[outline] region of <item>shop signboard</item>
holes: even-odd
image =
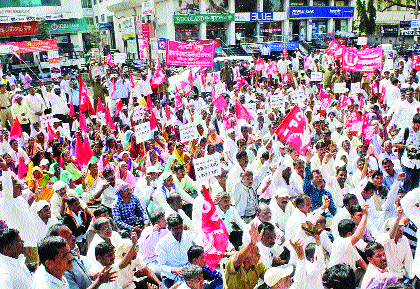
[[[251,12],[250,15],[250,21],[253,22],[269,22],[273,21],[274,17],[273,16],[273,12]]]
[[[86,31],[88,30],[87,20],[83,18],[79,19],[66,19],[54,21],[48,21],[47,24],[47,29],[50,34],[74,33]]]
[[[114,27],[113,22],[105,22],[103,23],[98,23],[98,29],[99,31],[114,30]]]
[[[284,47],[288,50],[297,50],[299,47],[299,42],[284,42],[282,43],[270,43],[266,44],[270,50],[270,52],[281,51],[283,51],[283,47]]]
[[[59,58],[58,50],[50,50],[52,51],[48,51],[48,60],[51,73],[51,78],[54,79],[59,78],[57,77],[61,76],[60,57]]]
[[[39,32],[38,31],[37,22],[18,22],[16,23],[1,23],[0,26],[0,37],[16,36],[35,35]]]
[[[175,15],[173,16],[174,24],[194,24],[204,22],[228,22],[235,21],[235,14],[233,13],[221,13],[219,14],[193,14]]]
[[[58,48],[56,39],[49,39],[45,40],[39,40],[31,41],[15,42],[1,43],[0,46],[0,54],[10,54],[15,52],[19,54],[22,53],[40,52],[42,51],[57,50]]]
[[[154,0],[146,0],[142,2],[142,15],[153,15],[154,5]]]
[[[384,25],[380,26],[380,32],[382,37],[396,37],[398,36],[399,26],[397,25]]]
[[[127,18],[123,18],[121,22],[121,31],[122,37],[123,39],[127,39],[134,38],[135,36],[135,28],[134,17],[125,17]]]
[[[354,12],[355,8],[350,6],[348,7],[341,7],[327,6],[323,7],[311,6],[304,6],[300,7],[290,7],[289,14],[289,18],[351,18],[354,16]]]

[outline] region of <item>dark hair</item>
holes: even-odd
[[[341,166],[343,167],[337,167],[336,171],[336,175],[337,175],[341,172],[346,172],[347,174],[347,171],[346,166]]]
[[[180,194],[178,193],[171,193],[167,198],[167,202],[168,204],[172,204],[177,198],[181,198]]]
[[[371,179],[372,177],[372,179],[378,176],[383,176],[383,175],[382,171],[378,170],[376,170],[372,175]]]
[[[306,246],[305,251],[306,258],[309,262],[310,260],[310,259],[314,257],[316,248],[316,244],[314,243],[310,243]]]
[[[356,285],[356,280],[354,272],[351,267],[345,264],[339,264],[334,266],[333,266],[326,270],[322,278],[324,286],[329,289],[355,289],[357,284]]]
[[[262,230],[267,231],[267,230],[272,231],[276,230],[275,229],[274,225],[269,222],[262,222],[258,227],[258,232],[261,232]]]
[[[68,197],[70,198],[66,199],[66,204],[69,206],[73,205],[73,204],[79,200],[77,197]]]
[[[178,164],[174,166],[173,170],[174,172],[182,169],[183,170],[184,170],[184,166],[182,164]]]
[[[296,159],[293,163],[293,165],[294,167],[299,164],[304,164],[304,161],[301,159],[300,158]]]
[[[344,219],[340,221],[338,225],[338,230],[340,237],[344,238],[346,237],[348,233],[353,232],[354,228],[355,230],[356,225],[355,221],[351,219]]]
[[[316,149],[324,148],[328,146],[329,145],[325,142],[321,140],[322,141],[318,141],[315,146]]]
[[[305,203],[304,202],[304,201],[307,196],[307,195],[302,194],[304,195],[299,195],[296,199],[296,208],[298,208]]]
[[[392,78],[391,82],[393,85],[397,85],[399,82],[398,78]]]
[[[370,242],[367,246],[365,250],[366,257],[371,258],[372,258],[376,250],[384,249],[383,245],[377,242]]]
[[[269,152],[268,151],[264,151],[266,152],[262,153],[261,158],[266,159],[264,160],[268,160],[270,156]]]
[[[179,225],[182,225],[183,223],[183,221],[180,215],[176,213],[172,213],[174,214],[170,214],[167,218],[167,224],[168,228],[173,228]]]
[[[198,258],[198,257],[204,253],[204,248],[202,246],[194,245],[192,246],[191,246],[187,252],[188,260],[191,264],[193,260]]]
[[[112,173],[113,173],[113,169],[109,168],[108,168],[103,171],[103,175],[105,178]]]
[[[150,219],[153,225],[157,223],[158,220],[162,217],[164,217],[164,212],[159,210],[160,211],[156,211],[151,214]]]
[[[47,231],[46,235],[47,237],[50,236],[60,236],[59,233],[59,232],[62,227],[66,227],[67,226],[61,223],[59,223],[52,225]]]
[[[349,193],[345,195],[344,194],[343,201],[343,205],[345,206],[349,204],[351,200],[357,200],[357,199],[356,195]]]
[[[382,165],[384,165],[388,163],[392,163],[393,165],[393,163],[389,158],[385,158],[382,162]]]
[[[358,212],[362,212],[362,207],[359,205],[355,205],[351,207],[349,211],[350,215],[353,216],[354,216],[354,214]]]
[[[311,181],[313,178],[315,173],[321,174],[322,175],[320,170],[316,169],[312,171],[311,174]]]
[[[369,180],[364,189],[365,192],[373,190],[375,191],[377,190],[375,185],[370,181]]]
[[[19,231],[15,229],[9,228],[5,228],[0,230],[0,252],[2,252],[5,247],[13,242],[19,235]]]
[[[114,250],[114,246],[112,244],[105,242],[100,242],[95,248],[95,257],[97,260],[99,256],[103,256],[108,253]]]
[[[246,157],[247,157],[247,153],[245,151],[241,151],[236,154],[236,159],[239,161],[241,158]]]
[[[414,289],[414,288],[411,284],[407,283],[402,282],[404,281],[401,281],[397,282],[386,287],[386,289]]]
[[[99,207],[95,209],[93,213],[95,217],[96,218],[97,218],[101,215],[105,213],[108,213],[108,209],[105,206],[101,205]]]
[[[55,259],[59,253],[59,250],[67,245],[67,243],[65,239],[61,237],[57,236],[49,236],[41,240],[38,244],[38,249],[39,259],[41,264],[45,265],[46,261],[51,260],[55,260]]]
[[[416,113],[413,118],[413,123],[418,124],[420,124],[420,113]]]

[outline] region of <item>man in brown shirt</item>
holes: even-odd
[[[12,102],[10,92],[6,91],[6,84],[2,83],[0,83],[0,115],[1,127],[5,129],[6,121],[7,120],[8,120],[11,127],[13,123],[13,119],[12,114],[10,109]]]
[[[223,66],[220,72],[220,76],[221,82],[225,83],[228,90],[229,89],[231,91],[233,87],[233,77],[234,77],[232,68],[230,66],[228,61],[226,59],[224,62],[224,68]]]

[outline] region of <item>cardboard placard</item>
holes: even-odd
[[[194,123],[189,123],[178,127],[180,128],[179,129],[180,133],[180,138],[181,142],[187,142],[199,138],[199,136],[196,124]]]
[[[113,58],[114,58],[113,60],[115,64],[121,64],[126,62],[127,54],[125,53],[114,53]]]
[[[346,88],[346,83],[344,82],[340,83],[334,83],[334,87],[333,92],[336,93],[346,93],[347,89]]]
[[[351,83],[351,92],[352,94],[356,94],[360,93],[361,89],[361,83],[359,82],[355,83]]]
[[[217,97],[221,95],[222,94],[226,94],[226,87],[225,83],[217,83],[219,84],[215,84],[215,97]]]
[[[52,128],[53,124],[53,118],[52,114],[45,114],[47,115],[43,114],[45,115],[40,116],[40,120],[41,128],[43,129],[47,129],[48,127],[48,125],[49,123]]]
[[[132,118],[134,122],[141,120],[143,120],[145,115],[145,107],[143,106],[138,106],[134,108]]]
[[[270,100],[271,109],[272,108],[279,108],[284,107],[285,103],[285,99],[283,93],[278,93],[280,94],[271,95]]]
[[[357,45],[364,46],[362,45],[367,45],[368,38],[366,37],[360,36],[359,38],[358,36]]]
[[[139,143],[147,141],[151,139],[152,138],[152,134],[150,126],[150,122],[146,122],[135,126],[135,130],[136,142]]]
[[[394,72],[394,59],[392,58],[388,58],[384,60],[383,70],[381,71],[386,72],[384,71]]]
[[[209,179],[215,176],[217,176],[221,174],[221,163],[219,158],[219,154],[212,154],[214,155],[209,155],[202,158],[194,159],[193,158],[193,162],[195,170],[195,175],[197,180],[200,180]]]
[[[62,123],[62,130],[64,135],[67,139],[71,140],[71,135],[70,124],[68,123]]]
[[[291,92],[289,96],[290,96],[290,99],[291,103],[299,103],[304,101],[306,97],[304,91],[300,90],[295,90]]]
[[[323,73],[321,72],[311,72],[311,81],[317,82],[321,82],[323,79]]]
[[[251,115],[255,118],[257,114],[257,108],[256,103],[246,103],[243,105]]]

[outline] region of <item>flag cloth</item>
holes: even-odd
[[[116,108],[115,117],[119,115],[118,114],[122,111],[124,105],[123,104],[121,99],[120,98],[116,106]]]
[[[168,122],[171,118],[171,117],[168,106],[166,104],[165,106],[165,111],[166,119]]]
[[[412,61],[411,68],[417,70],[417,71],[420,70],[420,55],[418,54],[413,53],[412,56]]]
[[[10,132],[10,139],[15,139],[19,137],[22,133],[22,129],[20,123],[16,117],[15,119]]]
[[[97,111],[97,113],[101,111],[104,111],[105,110],[102,102],[100,98],[98,98],[97,109],[96,113]]]
[[[87,126],[86,119],[83,113],[80,113],[79,116],[79,125],[81,130],[86,133],[88,130]]]
[[[284,45],[283,44],[282,50],[283,48],[283,55],[286,56],[288,55],[288,52]]]
[[[260,57],[259,55],[258,58],[255,68],[255,71],[262,71],[264,67],[264,62]]]
[[[209,193],[203,185],[203,192],[204,200],[202,214],[203,245],[204,249],[204,259],[207,265],[210,270],[215,270],[220,261],[223,257],[225,253],[229,243],[229,235],[225,226],[222,219],[218,216],[215,205],[211,198]]]
[[[131,88],[134,88],[135,86],[133,76],[131,70],[129,70],[129,78],[131,86]]]
[[[116,83],[114,77],[112,80],[112,91],[110,97],[112,98],[114,94],[116,91]]]
[[[105,117],[106,123],[111,129],[115,129],[116,128],[112,118],[111,115],[108,104],[106,106]]]
[[[340,96],[339,105],[341,107],[351,107],[353,103],[353,99],[352,98],[347,96],[343,94]]]
[[[363,120],[361,134],[361,138],[362,136],[365,140],[365,146],[369,144],[373,139],[374,133],[374,125],[372,125],[366,113],[366,111],[363,117]]]
[[[309,58],[305,56],[303,57],[304,61],[304,66],[305,70],[309,69],[310,65],[311,67],[312,62],[313,61]]]
[[[197,75],[193,70],[191,66],[189,73],[188,79],[188,83],[189,81],[192,85],[193,83],[197,78],[198,77]]]
[[[84,159],[83,148],[84,150],[83,144],[80,138],[79,133],[76,133],[76,142],[75,146],[76,160],[80,166],[84,164]]]
[[[321,115],[324,116],[326,115],[326,110],[330,105],[332,101],[332,100],[327,93],[326,94],[322,88],[321,87],[319,96],[321,104]]]
[[[69,113],[69,117],[71,117],[75,116],[75,112],[73,102],[71,98],[71,100]]]
[[[86,88],[81,75],[79,75],[79,106],[80,112],[84,112],[88,110],[90,110],[93,115],[95,114],[95,112],[91,103],[90,100],[89,96],[88,96]]]
[[[207,70],[203,67],[201,67],[200,70],[200,76],[202,88],[204,89],[206,88],[207,74]]]
[[[20,56],[16,51],[13,51],[13,55],[15,55],[20,61],[24,61],[23,60]]]
[[[213,100],[213,103],[217,109],[217,110],[222,111],[227,107],[227,104],[223,96],[221,94],[219,97]]]
[[[254,120],[254,119],[245,107],[236,99],[235,106],[236,117],[237,119],[241,119]]]
[[[300,108],[296,104],[294,107],[285,118],[275,132],[278,137],[287,143],[293,148],[301,155],[305,155],[307,150],[310,145],[311,141],[311,133],[310,128],[305,121],[305,117]]]
[[[221,83],[221,81],[219,76],[215,71],[213,74],[214,81],[214,85],[215,84]]]
[[[18,171],[18,178],[21,179],[22,179],[24,175],[28,172],[28,168],[24,162],[22,158],[19,158]]]
[[[157,119],[153,111],[151,113],[150,122],[150,126],[151,130],[154,130],[156,128],[157,124]]]
[[[159,85],[163,83],[165,81],[165,77],[162,70],[161,65],[159,60],[157,66],[157,67],[153,76],[151,80],[151,84],[155,85]]]
[[[151,95],[147,95],[146,105],[150,112],[152,112],[153,108],[153,103],[150,96]]]
[[[361,132],[363,123],[362,117],[360,113],[355,109],[354,109],[347,119],[345,124],[348,129],[348,130],[350,133],[355,134],[359,132]]]
[[[179,91],[177,87],[175,87],[175,109],[176,111],[183,106],[184,106],[184,103],[183,103],[181,95],[180,96]]]
[[[48,134],[48,142],[52,142],[53,141],[56,134],[55,133],[51,127],[49,123],[48,124],[48,128],[47,126]]]
[[[106,61],[106,65],[107,64],[113,68],[114,68],[116,67],[113,61],[113,59],[110,53],[108,53]]]
[[[89,139],[87,137],[84,139],[83,146],[83,152],[82,150],[83,155],[84,165],[86,165],[88,164],[90,160],[93,156],[94,155],[89,142]]]
[[[185,96],[189,96],[192,90],[192,83],[188,82],[182,81],[179,83],[181,84],[181,88],[183,92],[183,93]]]

